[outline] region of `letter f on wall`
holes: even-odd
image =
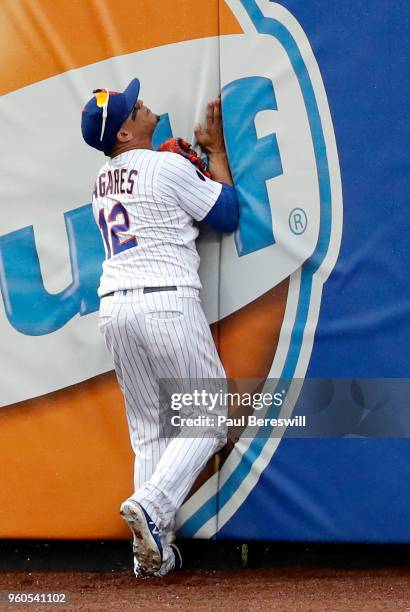
[[[271,79],[253,76],[236,80],[224,87],[222,91],[222,104],[225,136],[229,160],[240,205],[240,224],[235,238],[238,254],[242,256],[274,244],[275,240],[272,225],[271,207],[266,185],[266,181],[283,173],[276,135],[270,134],[258,139],[255,126],[255,118],[258,112],[265,110],[277,110],[276,100]]]

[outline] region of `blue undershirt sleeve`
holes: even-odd
[[[223,183],[221,193],[213,206],[209,212],[202,221],[207,224],[218,232],[229,233],[234,231],[238,228],[239,220],[239,204],[235,188],[229,185]]]

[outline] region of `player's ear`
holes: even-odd
[[[117,133],[117,140],[120,142],[124,143],[129,142],[132,138],[132,134],[127,130],[122,127]]]

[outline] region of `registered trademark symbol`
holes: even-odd
[[[306,212],[301,208],[294,208],[289,215],[289,226],[291,230],[294,234],[299,235],[304,233],[307,227],[308,222]]]

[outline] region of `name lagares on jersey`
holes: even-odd
[[[110,196],[118,194],[126,194],[131,195],[133,192],[138,171],[134,169],[128,170],[124,168],[111,170],[109,169],[105,172],[100,173],[93,189],[93,197],[101,197]]]

